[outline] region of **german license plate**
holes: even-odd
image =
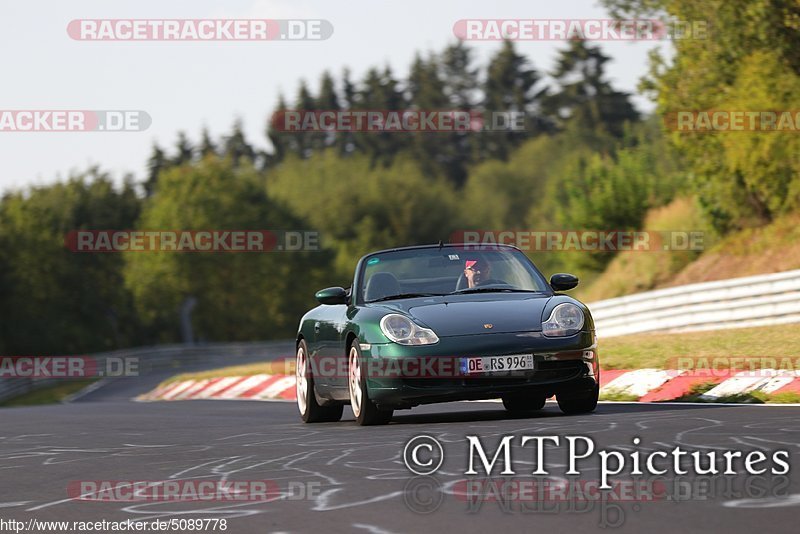
[[[481,356],[464,358],[462,365],[462,370],[467,374],[485,373],[511,371],[530,370],[534,369],[533,354],[519,354],[517,355],[495,356]]]

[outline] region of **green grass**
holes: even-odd
[[[0,403],[0,407],[10,407],[29,406],[51,404],[60,402],[67,397],[79,391],[96,380],[94,379],[85,379],[87,380],[66,381],[55,385],[42,388],[2,402]]]
[[[767,402],[779,404],[795,404],[800,403],[800,394],[793,392],[785,392],[781,393],[773,394],[768,395],[768,399]]]
[[[572,295],[586,303],[654,289],[669,283],[675,276],[701,256],[699,251],[671,250],[650,250],[648,251],[621,251],[612,259],[603,272],[596,275],[582,276],[581,284]],[[653,232],[688,231],[701,231],[707,237],[705,245],[709,245],[716,239],[711,229],[704,220],[700,209],[696,202],[689,198],[678,198],[668,205],[650,210],[643,225],[644,230]]]
[[[636,395],[619,391],[612,390],[602,391],[598,400],[609,401],[630,402],[634,401],[638,401],[639,397]]]
[[[672,402],[707,402],[700,397],[719,383],[712,381],[708,381],[706,382],[696,383],[691,386],[689,392],[677,398],[672,400]]]
[[[797,343],[800,327],[797,323],[796,324],[751,328],[731,329],[703,332],[659,334],[641,334],[599,339],[599,351],[601,367],[607,369],[674,368],[677,358],[720,358],[752,361],[755,367],[760,367],[760,358],[774,358],[783,364],[778,368],[786,368],[787,363],[800,369],[800,354]]]

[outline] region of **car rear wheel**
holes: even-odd
[[[332,422],[339,421],[343,414],[343,404],[339,403],[325,406],[319,405],[314,390],[314,381],[306,342],[302,339],[298,345],[296,359],[296,390],[297,404],[303,421],[307,423],[326,422]]]
[[[587,392],[577,395],[573,394],[557,395],[557,400],[559,407],[563,413],[568,415],[589,413],[595,410],[598,402],[599,392],[599,385],[595,385],[595,387]]]
[[[546,398],[544,395],[528,394],[510,394],[502,397],[502,401],[504,406],[507,411],[516,413],[519,412],[526,412],[540,410],[545,406]]]
[[[369,397],[366,381],[366,374],[362,365],[363,361],[357,341],[354,341],[350,348],[348,359],[348,384],[352,410],[358,424],[363,426],[387,424],[392,418],[393,410],[380,410]]]

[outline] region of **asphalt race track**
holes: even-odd
[[[665,492],[657,499],[598,501],[529,503],[469,502],[457,490],[467,468],[467,435],[478,435],[494,448],[502,435],[585,435],[594,438],[598,449],[631,449],[633,437],[641,437],[640,450],[683,448],[691,449],[790,450],[792,468],[800,464],[800,408],[784,406],[695,406],[615,403],[601,404],[593,415],[564,417],[553,403],[534,416],[510,417],[498,403],[456,403],[423,407],[396,413],[390,426],[357,427],[348,407],[341,423],[302,425],[293,402],[195,401],[164,403],[138,403],[124,399],[152,387],[153,378],[129,380],[113,394],[100,390],[73,404],[1,410],[0,419],[0,518],[80,521],[227,518],[229,532],[387,532],[573,531],[603,527],[622,531],[675,532],[796,532],[800,508],[800,484],[792,471],[788,476],[664,477],[658,480]],[[69,483],[88,480],[159,481],[168,480],[272,480],[280,488],[303,486],[315,494],[257,502],[223,501],[165,502],[101,502],[70,499]],[[438,438],[444,449],[444,463],[437,473],[429,477],[412,476],[402,459],[405,442],[421,433]],[[532,449],[523,450],[514,442],[516,475],[530,475],[534,457]],[[562,476],[567,467],[561,450],[548,451],[547,466],[552,477]],[[585,469],[581,479],[597,479],[596,471]]]

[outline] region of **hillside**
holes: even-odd
[[[674,251],[622,252],[614,258],[603,273],[593,279],[577,296],[588,302],[659,288],[796,269],[800,269],[800,213],[784,216],[763,227],[736,232],[720,239],[703,220],[698,207],[691,199],[681,198],[664,207],[652,210],[645,221],[645,230],[660,231],[687,229],[706,232],[706,250],[702,252]]]

